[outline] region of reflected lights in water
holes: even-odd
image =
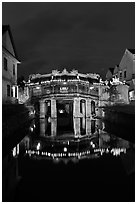
[[[55,160],[59,159],[72,160],[76,159],[77,160],[85,158],[97,158],[102,156],[105,154],[110,154],[113,156],[119,156],[122,154],[126,154],[129,149],[133,147],[133,144],[128,141],[122,139],[108,133],[104,131],[104,126],[103,122],[101,126],[101,121],[97,120],[97,122],[96,120],[94,124],[96,127],[96,122],[98,123],[98,129],[100,126],[100,128],[98,132],[95,130],[94,134],[89,135],[86,137],[82,137],[78,139],[74,137],[66,135],[59,136],[53,137],[52,136],[46,137],[41,137],[40,135],[36,135],[34,132],[30,134],[27,138],[22,141],[22,146],[24,141],[24,150],[25,155],[29,155],[29,157],[36,159],[40,159],[42,158],[47,159],[51,159]],[[13,150],[13,155],[15,156],[19,154],[19,147],[15,147]],[[38,124],[34,123],[30,126],[33,128],[37,127],[37,125]]]
[[[19,154],[19,144],[18,144],[13,148],[12,153],[13,157],[17,157]]]
[[[34,155],[34,156],[38,155],[42,156],[46,156],[46,157],[54,159],[59,158],[57,159],[62,158],[67,158],[71,157],[72,159],[72,157],[77,159],[81,159],[86,156],[89,156],[90,159],[90,154],[92,157],[94,153],[99,153],[98,156],[100,155],[101,156],[105,153],[109,153],[113,155],[114,156],[119,156],[121,153],[126,154],[126,148],[117,148],[107,149],[109,148],[105,149],[99,148],[98,149],[94,149],[94,151],[88,150],[80,152],[70,152],[66,153],[58,152],[54,153],[41,151],[27,150],[26,151],[26,155],[27,153],[30,157]]]

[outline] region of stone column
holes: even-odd
[[[52,118],[51,121],[51,136],[56,136],[57,134],[57,118]]]
[[[74,130],[74,134],[76,137],[81,135],[80,130],[80,118],[77,117],[73,119]]]
[[[40,101],[40,118],[45,118],[45,101],[41,100],[43,101]]]
[[[51,99],[51,118],[56,118],[57,116],[57,111],[56,104],[56,100],[55,99]]]
[[[73,116],[75,117],[79,117],[80,115],[80,102],[79,98],[74,98],[73,107]]]
[[[91,117],[91,99],[87,99],[86,102],[86,117]]]
[[[86,135],[91,135],[91,122],[90,118],[86,118]]]

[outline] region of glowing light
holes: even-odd
[[[16,155],[16,147],[14,147],[13,152],[13,157],[17,156]]]
[[[30,116],[34,114],[33,110],[32,112],[31,110],[29,113]]]
[[[39,150],[40,150],[40,143],[38,143],[36,149]]]
[[[30,127],[30,131],[33,132],[33,127]]]
[[[59,113],[63,113],[64,112],[61,108],[61,110],[59,110]]]
[[[65,146],[63,150],[65,151],[63,152],[67,152],[67,148]]]

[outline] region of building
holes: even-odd
[[[119,65],[119,70],[118,74],[119,80],[123,82],[124,80],[129,86],[129,99],[130,101],[134,101],[135,99],[135,49],[126,49],[122,58]]]
[[[17,77],[17,65],[20,63],[18,59],[14,43],[11,31],[9,25],[5,25],[3,26],[2,27],[2,100],[3,104],[6,103],[16,103],[18,98],[18,94]]]
[[[108,81],[112,79],[113,78],[114,68],[109,68],[106,75],[106,80],[108,80]]]
[[[67,128],[72,129],[76,132],[74,132],[75,137],[80,135],[80,129],[86,130],[85,134],[90,134],[89,129],[85,127],[86,123],[86,119],[90,119],[96,114],[96,110],[98,106],[98,98],[99,100],[98,92],[98,88],[96,84],[99,84],[100,76],[97,74],[84,74],[80,73],[76,70],[69,72],[65,69],[62,72],[55,70],[52,71],[52,73],[43,75],[39,74],[29,76],[29,82],[26,84],[29,88],[29,93],[31,100],[31,104],[33,104],[37,113],[39,114],[40,118],[44,118],[51,124],[50,131],[53,136],[57,134],[57,130],[63,130],[63,127],[67,132]],[[43,125],[45,128],[45,121]],[[43,131],[45,129],[42,127]]]
[[[129,101],[134,101],[135,99],[135,50],[133,49],[126,49],[122,58],[119,64],[120,65],[116,65],[115,68],[109,68],[106,75],[106,79],[109,81],[118,81],[124,83],[128,86],[128,95]],[[122,85],[121,86],[122,88]],[[124,89],[124,86],[123,87]],[[127,90],[126,91],[127,93]]]
[[[135,50],[133,49],[126,49],[122,58],[119,65],[118,76],[120,80],[121,81],[125,81],[130,84],[133,79],[134,81],[135,77]]]

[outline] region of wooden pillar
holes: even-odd
[[[82,102],[82,113],[85,118],[86,112],[86,101],[84,102]]]
[[[18,86],[16,86],[17,96],[16,98],[18,99]]]
[[[85,129],[86,121],[86,119],[84,115],[82,118],[82,128]]]
[[[42,99],[42,101],[40,101],[40,118],[45,118],[45,103]]]
[[[51,136],[56,136],[57,134],[57,118],[52,118],[51,121]]]
[[[86,102],[86,117],[91,117],[91,99],[87,99]]]
[[[79,117],[80,113],[80,102],[79,98],[74,98],[73,107],[73,116],[75,117]]]
[[[80,130],[80,118],[77,117],[73,119],[74,130],[74,134],[76,137],[81,135]]]
[[[56,118],[57,116],[57,111],[56,104],[56,100],[55,99],[51,99],[51,118]]]
[[[45,117],[44,119],[40,119],[40,136],[45,136],[46,127],[47,125],[46,124],[47,120],[45,120]]]
[[[90,118],[86,118],[86,135],[91,135],[91,122]]]

